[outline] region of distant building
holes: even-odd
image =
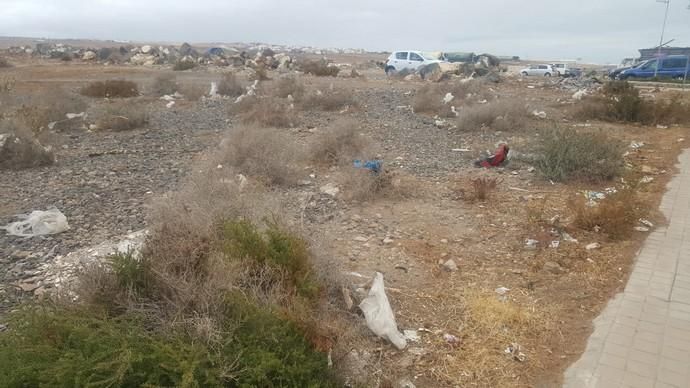
[[[690,47],[661,47],[661,56],[674,55],[683,55],[690,56]],[[642,49],[637,50],[640,52],[640,61],[651,59],[657,57],[659,51],[658,46],[654,48]]]

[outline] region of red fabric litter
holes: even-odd
[[[504,163],[507,157],[509,151],[509,147],[503,143],[496,151],[494,155],[485,159],[475,162],[475,166],[488,168],[497,167]]]

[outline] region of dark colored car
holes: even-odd
[[[636,78],[641,79],[657,77],[659,78],[684,79],[688,70],[688,57],[681,55],[671,55],[662,58],[652,59],[637,67],[626,70],[620,73],[618,78],[623,80]]]

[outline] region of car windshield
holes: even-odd
[[[440,59],[431,54],[426,52],[420,52],[422,53],[418,53],[426,60],[437,60]]]

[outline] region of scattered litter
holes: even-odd
[[[446,104],[450,103],[454,99],[454,95],[452,93],[448,92],[444,97],[443,99],[443,103]]]
[[[567,232],[563,232],[562,231],[561,236],[563,239],[565,241],[573,243],[578,243],[578,240],[574,238],[569,234]]]
[[[668,129],[668,126],[664,125],[657,125],[656,128],[659,129]]]
[[[528,249],[532,250],[537,249],[539,241],[537,240],[532,239],[528,239],[526,240],[525,241],[525,247]]]
[[[400,388],[416,388],[415,384],[410,380],[407,378],[406,378],[399,381],[397,387]]]
[[[505,295],[511,289],[504,287],[499,287],[495,289],[495,292],[499,295]]]
[[[86,119],[87,115],[86,112],[82,112],[77,114],[75,113],[67,113],[66,116],[67,119],[81,118]]]
[[[535,89],[535,86],[532,85],[528,85],[527,88],[530,89]]]
[[[560,241],[558,240],[553,240],[555,241],[551,241],[550,246],[550,247],[555,249],[559,248],[560,245]]]
[[[175,101],[171,101],[166,104],[166,108],[170,109],[171,108],[175,105]]]
[[[363,236],[356,236],[354,239],[354,241],[361,242],[367,242],[368,240],[369,239]]]
[[[633,229],[636,231],[641,232],[648,232],[651,230],[647,227],[637,226]]]
[[[468,152],[472,151],[468,148],[455,148],[450,151],[457,152]]]
[[[407,341],[414,342],[419,342],[421,338],[420,337],[416,330],[403,330],[403,335]]]
[[[639,222],[643,225],[648,226],[646,227],[653,228],[654,226],[654,224],[648,220],[644,219],[640,219]]]
[[[211,98],[215,98],[218,97],[218,84],[215,82],[211,82],[211,86],[210,88],[209,95]]]
[[[510,149],[506,144],[501,144],[493,156],[475,162],[475,167],[484,167],[486,168],[497,167],[504,163],[508,156]]]
[[[531,166],[532,167],[530,167],[526,170],[531,173],[536,171],[536,168]]]
[[[365,317],[367,325],[375,334],[382,338],[389,340],[397,348],[401,350],[406,347],[407,343],[405,338],[398,330],[394,315],[385,292],[383,276],[380,272],[376,272],[372,285],[367,297],[361,302],[359,306]]]
[[[509,355],[516,361],[524,362],[527,358],[525,354],[521,352],[521,347],[519,344],[515,343],[511,343],[503,352]]]
[[[632,141],[630,144],[630,148],[634,149],[638,149],[643,147],[645,144],[644,142]]]
[[[587,89],[583,89],[579,90],[572,95],[572,98],[576,100],[580,100],[588,94]]]
[[[601,248],[601,244],[597,243],[590,243],[585,247],[587,251],[588,250],[594,250],[599,249]]]
[[[650,176],[644,176],[644,177],[640,179],[640,183],[645,184],[646,184],[650,183],[654,181],[654,178]]]
[[[604,199],[609,195],[613,194],[617,192],[617,188],[607,188],[603,190],[605,191],[600,192],[596,191],[584,191],[584,194],[586,198],[590,201],[602,200]]]
[[[436,127],[440,129],[444,128],[448,126],[448,122],[444,120],[435,120],[434,124],[435,124]]]
[[[320,187],[320,192],[328,195],[332,197],[335,197],[340,191],[340,189],[332,183],[329,183],[325,185]]]
[[[542,111],[540,111],[534,110],[533,112],[532,110],[532,115],[541,119],[546,119],[547,117],[547,116],[546,112]]]
[[[353,164],[355,168],[362,168],[367,169],[378,174],[382,169],[383,160],[366,160],[365,161],[359,160],[354,160]]]
[[[460,342],[460,340],[457,336],[447,333],[443,335],[443,339],[447,342],[446,343],[452,344],[456,344]]]
[[[65,215],[56,208],[52,207],[44,211],[37,210],[33,211],[29,214],[21,214],[16,216],[23,221],[16,221],[2,227],[9,235],[23,237],[31,237],[45,235],[55,234],[63,232],[70,229]]]

